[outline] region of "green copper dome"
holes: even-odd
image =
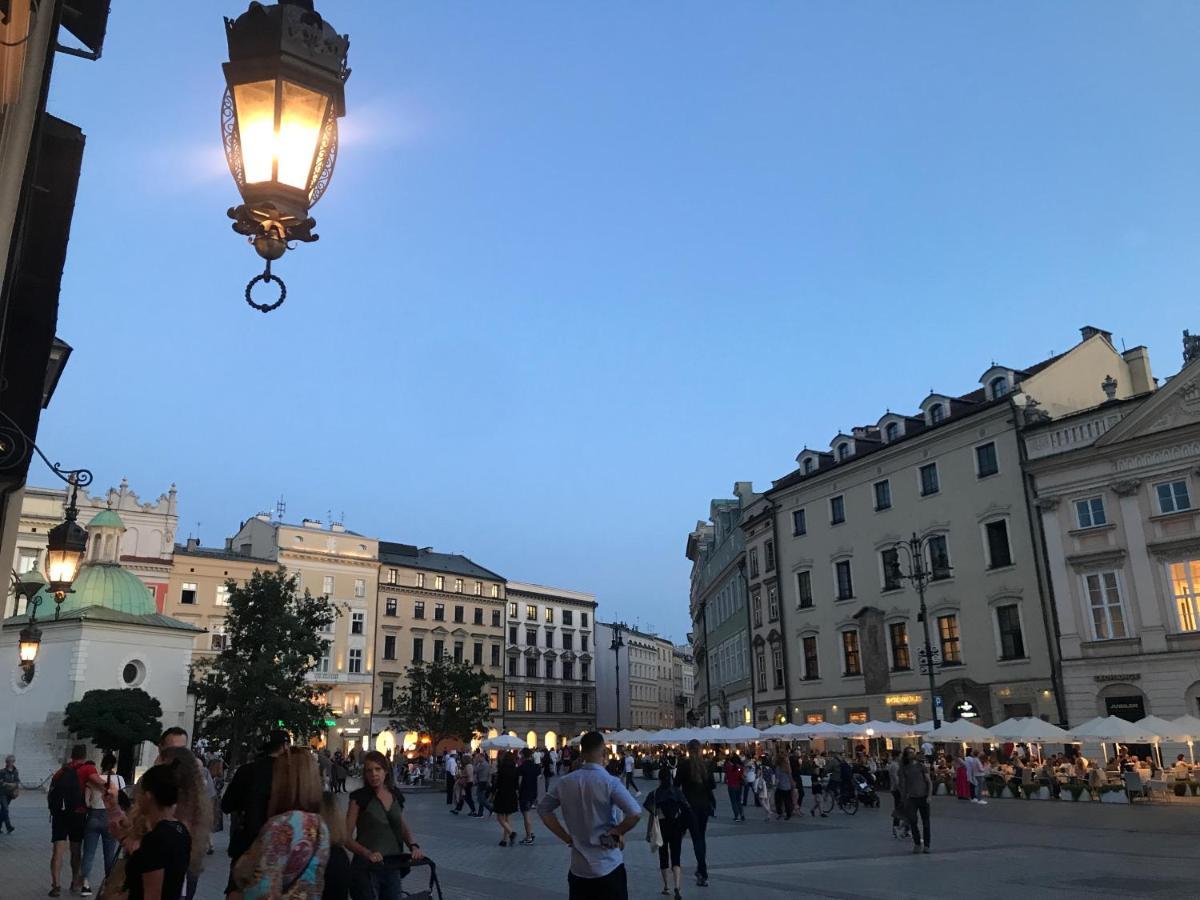
[[[158,612],[154,598],[146,584],[119,565],[108,563],[91,563],[82,567],[71,592],[67,594],[61,608],[61,612],[80,610],[90,607],[103,607],[135,615],[152,615]]]
[[[113,527],[125,530],[123,522],[117,513],[111,509],[104,509],[95,515],[89,522],[87,526],[89,529],[97,527]]]

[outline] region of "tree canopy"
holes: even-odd
[[[193,667],[192,688],[197,696],[198,733],[225,746],[234,764],[251,756],[273,730],[283,728],[302,741],[323,732],[329,707],[319,699],[321,688],[307,677],[330,644],[322,634],[339,614],[329,598],[298,592],[297,577],[280,571],[256,571],[244,586],[228,581],[229,597],[225,628],[226,646],[215,658],[201,661]]]
[[[80,700],[69,703],[66,708],[64,726],[72,733],[82,738],[88,738],[101,749],[119,754],[118,771],[127,779],[133,770],[133,749],[144,741],[157,741],[163,729],[161,721],[162,709],[159,701],[140,688],[96,689],[87,691]]]
[[[391,713],[393,730],[412,731],[429,735],[432,747],[436,748],[442,739],[454,737],[468,743],[475,734],[482,732],[491,715],[484,689],[488,682],[488,675],[464,662],[456,662],[448,655],[430,662],[415,663],[406,669],[406,683],[398,690]]]

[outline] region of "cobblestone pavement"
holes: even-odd
[[[790,897],[855,898],[955,897],[990,898],[1123,897],[1196,898],[1195,862],[1200,839],[1200,805],[1190,801],[1128,806],[997,799],[983,807],[940,796],[933,801],[933,854],[913,855],[909,844],[891,838],[887,798],[882,809],[862,810],[854,818],[836,812],[827,819],[797,818],[789,822],[763,822],[760,809],[749,809],[746,823],[732,823],[724,790],[718,788],[719,815],[708,826],[709,888],[694,887],[691,845],[684,841],[685,896],[705,900],[745,899],[749,888],[756,900]],[[496,822],[449,815],[440,792],[417,790],[409,795],[407,810],[421,846],[437,861],[446,900],[536,900],[565,897],[568,852],[537,822],[535,845],[500,848]],[[9,900],[44,897],[48,888],[49,829],[42,795],[27,791],[11,808],[17,832],[0,836],[0,899]],[[658,897],[657,860],[643,840],[644,829],[633,831],[625,853],[633,898]],[[216,834],[217,849],[200,884],[200,900],[219,900],[227,872],[226,833]],[[416,873],[405,883],[411,889],[422,886]]]

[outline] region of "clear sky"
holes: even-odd
[[[218,125],[225,49],[221,15],[243,12],[244,2],[114,2],[105,56],[98,64],[59,56],[50,107],[89,135],[63,291],[59,334],[76,348],[39,439],[53,458],[93,467],[102,486],[127,478],[146,497],[179,484],[181,531],[217,545],[247,517],[285,496],[289,518],[339,516],[359,532],[463,553],[509,577],[597,592],[604,618],[619,616],[682,639],[687,629],[686,534],[736,479],[763,485],[788,472],[803,445],[826,446],[838,429],[876,421],[886,407],[911,412],[928,391],[967,392],[993,360],[1020,367],[1068,347],[1087,323],[1149,347],[1159,376],[1178,370],[1181,328],[1200,329],[1200,4],[1181,2],[501,3],[318,0],[319,8],[352,40],[342,150],[330,192],[314,211],[322,238],[277,265],[291,291],[283,308],[265,317],[245,306],[240,292],[261,265],[224,216],[239,199],[221,156]]]

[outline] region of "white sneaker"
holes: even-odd
[[[987,805],[987,801],[985,800],[980,800],[977,802],[981,805]]]
[[[977,804],[981,802],[980,800],[976,798],[972,798],[970,802],[975,803]]]

